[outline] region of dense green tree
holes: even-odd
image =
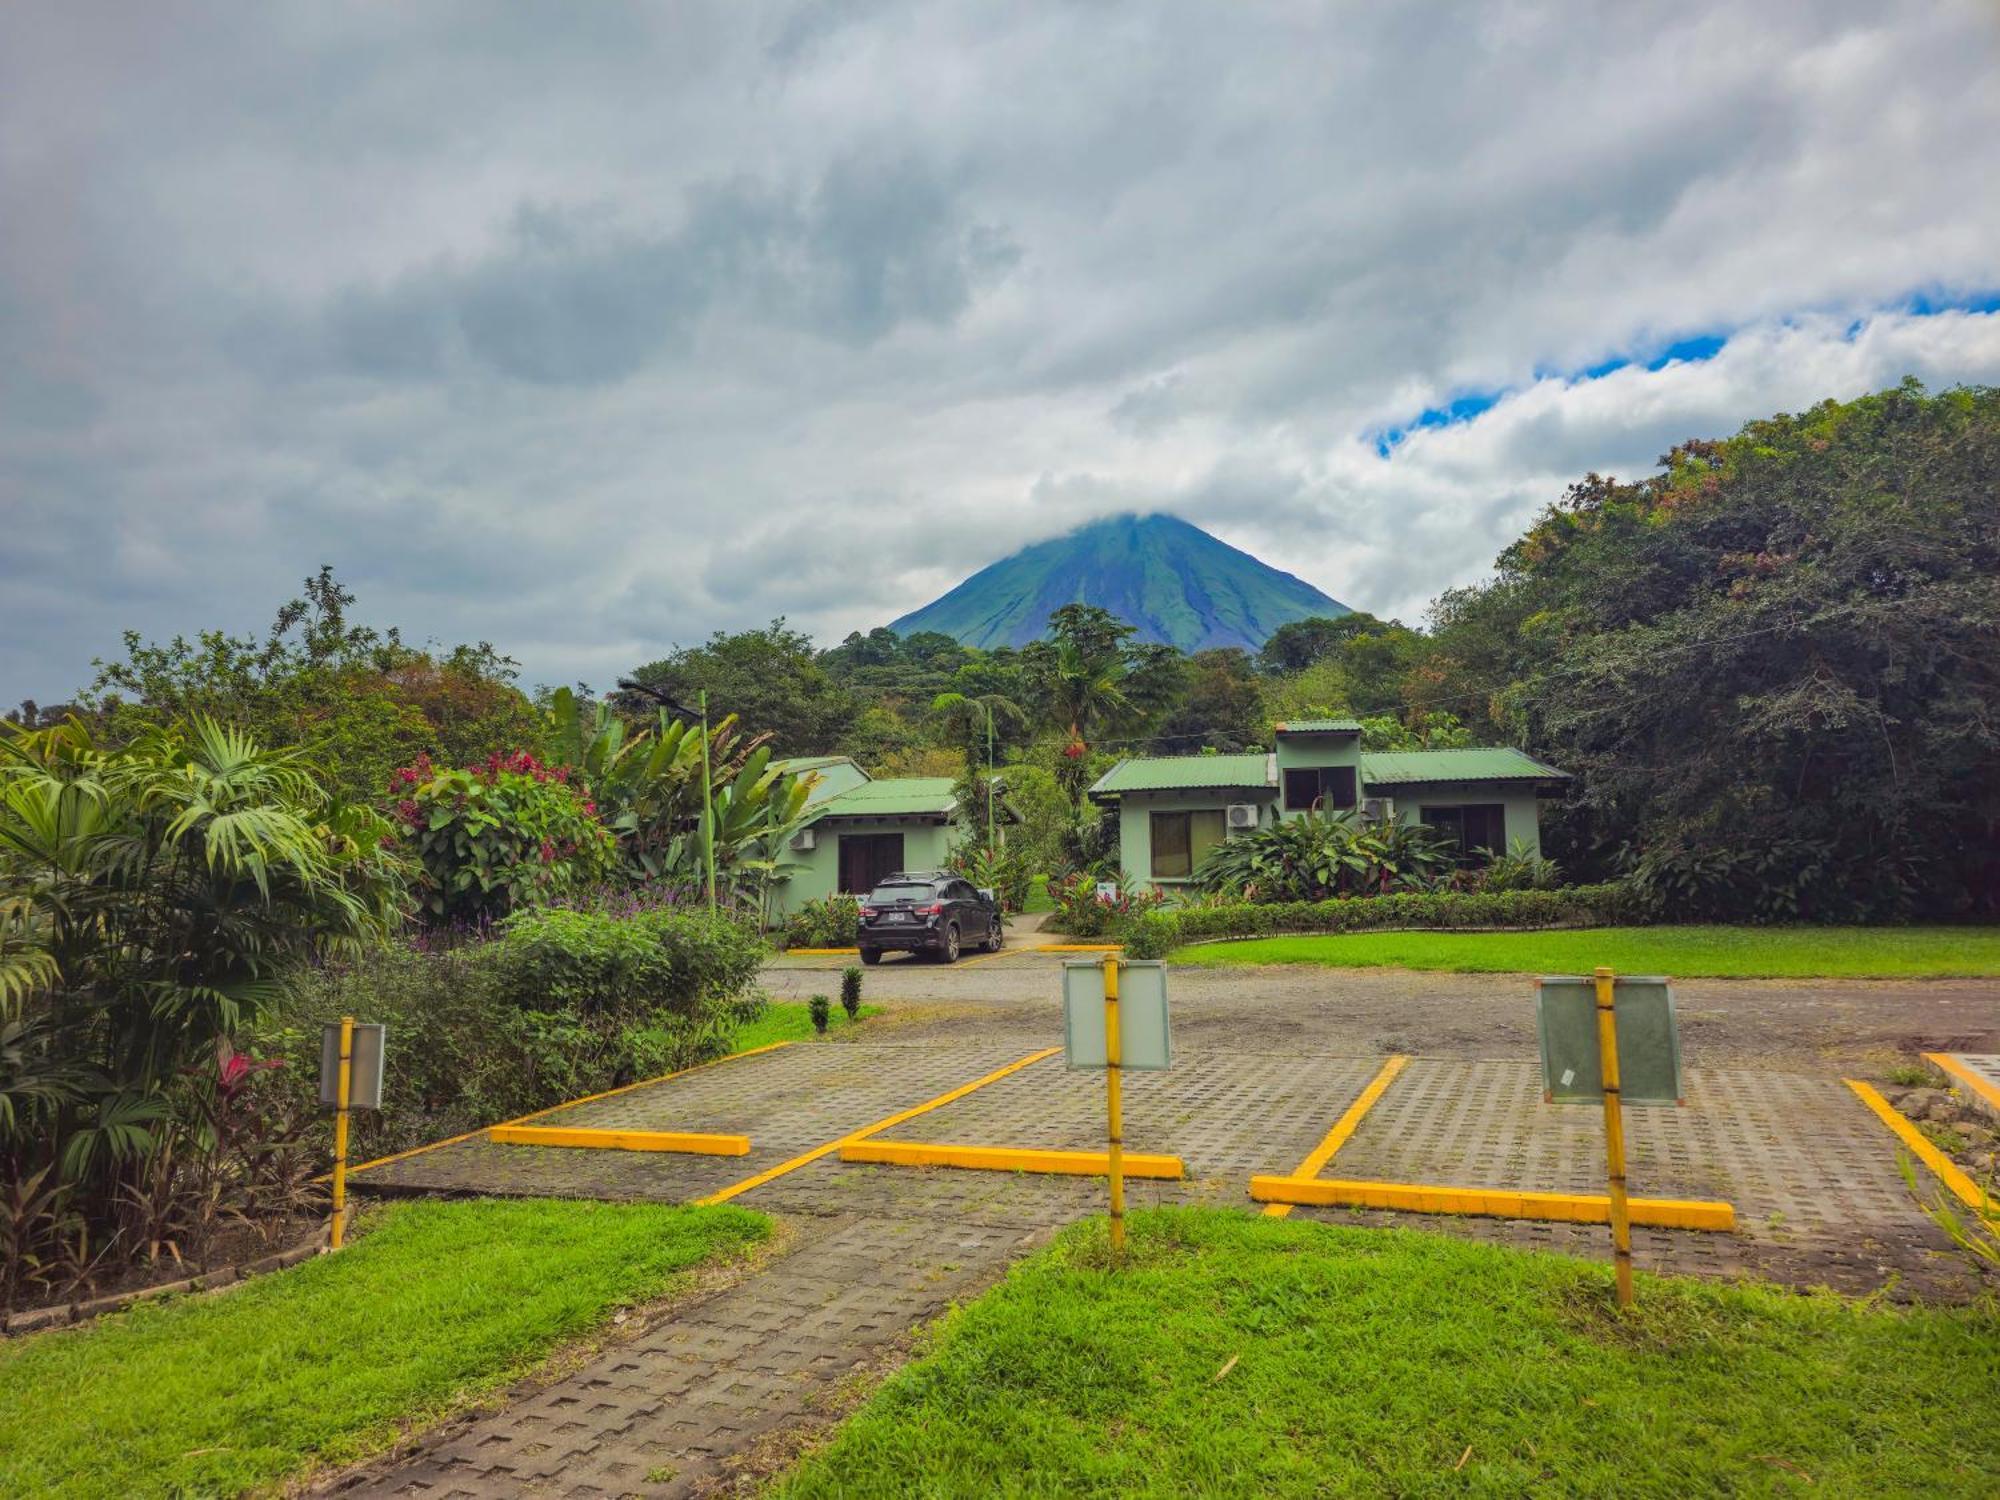
[[[1265,711],[1262,690],[1249,655],[1238,648],[1200,651],[1187,659],[1183,692],[1153,733],[1153,744],[1163,753],[1191,753],[1208,747],[1228,754],[1271,742],[1265,736]]]
[[[718,631],[702,646],[684,648],[632,672],[631,679],[692,709],[706,689],[711,719],[733,712],[750,735],[771,735],[777,754],[788,756],[833,753],[856,720],[860,705],[852,692],[831,675],[804,634],[791,630],[781,617],[763,629],[730,633]],[[650,713],[653,705],[627,690],[615,700],[629,711]]]
[[[1451,663],[1442,684],[1486,695],[1534,749],[1582,776],[1571,832],[1571,864],[1620,856],[1676,911],[1830,919],[1993,908],[2000,869],[2000,390],[1962,388],[1931,397],[1912,382],[1873,396],[1752,423],[1727,441],[1685,443],[1664,457],[1660,473],[1630,484],[1590,475],[1501,556],[1494,584],[1443,602],[1436,650]]]
[[[96,679],[78,702],[106,740],[118,743],[199,714],[240,728],[269,749],[302,747],[340,795],[352,799],[380,798],[392,770],[425,755],[456,766],[525,744],[536,722],[533,706],[515,685],[517,664],[483,641],[438,653],[407,646],[396,629],[377,630],[350,619],[355,597],[324,567],[305,582],[303,595],[283,605],[263,639],[211,630],[159,644],[125,631],[123,660],[96,660]]]

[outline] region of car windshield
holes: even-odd
[[[929,901],[932,897],[932,887],[927,883],[886,883],[876,887],[867,899],[872,904],[887,904],[900,901],[911,902]]]

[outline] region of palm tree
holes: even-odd
[[[1106,726],[1132,711],[1133,706],[1124,689],[1126,666],[1118,656],[1088,656],[1072,642],[1058,642],[1048,659],[1043,685],[1048,716],[1053,727],[1066,730],[1068,737],[1064,752],[1067,763],[1066,780],[1080,785],[1091,738]]]

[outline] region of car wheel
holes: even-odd
[[[959,928],[955,923],[947,927],[942,944],[938,951],[938,958],[940,962],[948,964],[953,963],[959,958],[961,949]]]
[[[864,947],[859,949],[859,956],[863,964],[871,966],[879,964],[882,956],[882,950]]]
[[[987,952],[994,953],[1001,951],[1004,940],[1003,927],[1001,922],[997,917],[992,924],[989,937],[985,947]]]

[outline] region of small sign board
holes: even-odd
[[[1116,881],[1098,881],[1095,885],[1095,899],[1101,903],[1115,903],[1121,895],[1121,888]]]
[[[1614,981],[1621,1100],[1628,1104],[1670,1104],[1683,1102],[1676,1015],[1671,985],[1666,978],[1619,976]],[[1599,1102],[1603,1100],[1601,1055],[1596,1016],[1594,979],[1580,976],[1544,976],[1538,983],[1536,1010],[1546,1102]]]
[[[1121,1053],[1122,1070],[1164,1071],[1171,1066],[1171,1055],[1165,965],[1162,961],[1120,961],[1118,968]],[[1066,1065],[1072,1069],[1105,1069],[1108,1059],[1103,964],[1083,959],[1064,963],[1064,1008]]]
[[[381,1106],[385,1036],[385,1025],[377,1023],[365,1024],[357,1023],[352,1028],[349,1091],[349,1109],[379,1110]],[[323,1107],[337,1108],[341,1024],[331,1023],[323,1027],[320,1063],[320,1102]]]

